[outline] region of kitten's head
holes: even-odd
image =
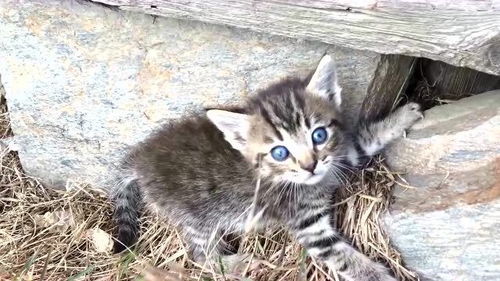
[[[224,135],[233,148],[240,151],[246,158],[256,166],[260,165],[260,172],[263,177],[279,182],[290,182],[311,185],[321,182],[330,182],[335,175],[334,166],[345,154],[346,132],[342,129],[341,106],[341,89],[338,85],[336,72],[333,60],[328,54],[322,58],[312,77],[304,80],[298,79],[287,79],[269,87],[250,99],[245,114],[219,110],[209,110],[206,115]]]

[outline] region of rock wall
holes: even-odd
[[[167,119],[177,117],[187,110],[192,110],[209,105],[235,103],[272,81],[297,72],[303,73],[312,69],[326,51],[334,55],[338,65],[341,83],[351,112],[360,104],[380,56],[374,53],[350,50],[321,43],[298,41],[230,28],[113,10],[88,2],[47,0],[27,1],[7,0],[0,3],[0,73],[5,87],[14,137],[10,142],[12,147],[18,149],[23,166],[27,172],[54,186],[65,186],[68,181],[85,182],[100,187],[109,176],[110,169],[124,153],[123,149],[137,142]]]
[[[481,281],[500,280],[500,105],[500,91],[497,90],[460,100],[451,104],[435,107],[425,112],[425,119],[416,124],[406,138],[394,144],[386,153],[388,163],[393,169],[404,172],[409,186],[399,186],[395,192],[391,212],[384,217],[385,223],[393,243],[400,249],[407,265],[420,273],[423,280],[444,281]]]

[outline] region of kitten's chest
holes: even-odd
[[[296,188],[285,187],[269,194],[263,194],[258,201],[258,209],[264,209],[264,216],[265,216],[271,219],[286,220],[292,219],[305,210],[319,206],[329,206],[332,198],[334,189],[324,188],[319,187],[314,190],[308,187],[300,189]]]

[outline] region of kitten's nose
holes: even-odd
[[[304,166],[301,162],[300,167],[303,169],[308,171],[313,174],[317,164],[317,161],[315,160],[310,162],[305,165]]]

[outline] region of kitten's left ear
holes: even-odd
[[[336,69],[334,61],[330,55],[325,55],[321,60],[318,65],[309,83],[306,88],[307,91],[325,98],[335,103],[337,107],[340,107],[342,99],[341,98],[341,88],[338,84]]]
[[[247,142],[248,131],[250,126],[250,117],[249,115],[222,110],[212,109],[214,110],[208,110],[206,114],[209,120],[223,133],[225,138],[231,145],[234,149],[242,151],[245,147]]]

